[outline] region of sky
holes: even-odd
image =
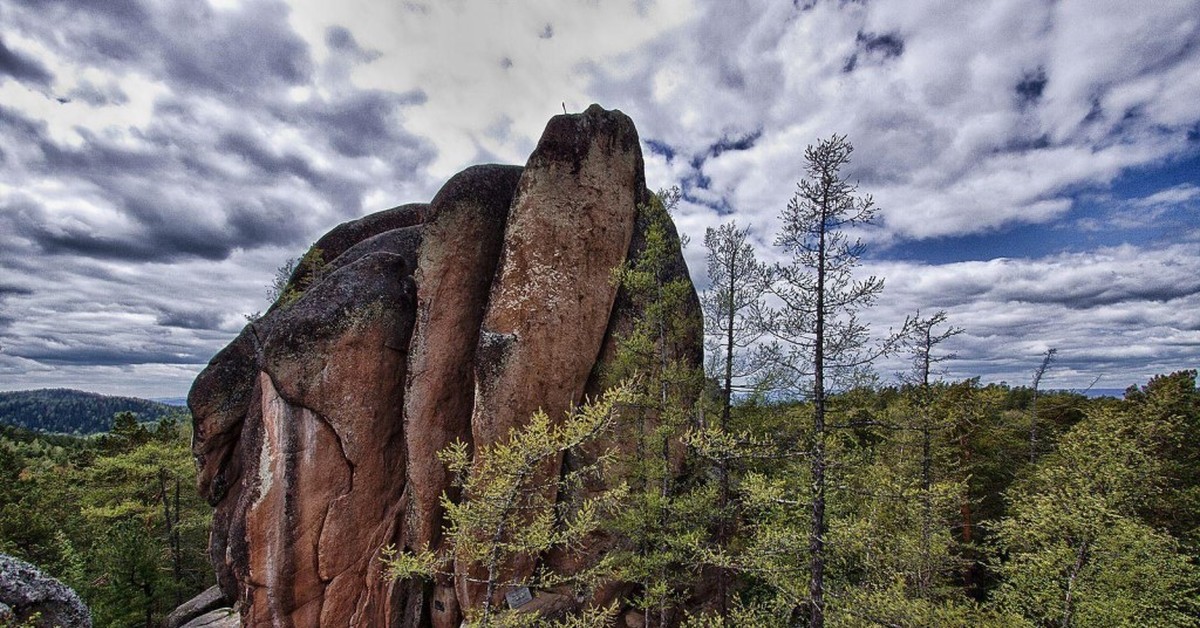
[[[208,360],[241,330],[247,314],[267,309],[267,289],[276,268],[342,221],[408,202],[428,201],[449,176],[476,162],[524,163],[550,116],[596,103],[628,113],[638,127],[651,188],[681,187],[684,197],[674,219],[692,241],[685,252],[695,281],[704,288],[704,229],[732,220],[749,229],[760,257],[776,261],[779,217],[803,175],[805,147],[833,134],[845,134],[856,149],[846,172],[881,208],[876,225],[861,234],[868,249],[860,273],[885,278],[884,294],[866,317],[880,334],[912,313],[943,311],[963,333],[946,342],[946,377],[1027,384],[1047,348],[1059,350],[1042,386],[1122,388],[1161,373],[1200,366],[1200,0],[819,1],[685,0],[340,0],[7,0],[0,3],[0,390],[58,387],[149,397],[181,397]],[[905,366],[897,357],[877,365],[885,379]]]

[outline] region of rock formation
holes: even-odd
[[[382,546],[438,549],[444,523],[440,495],[457,496],[436,453],[457,439],[477,445],[498,441],[540,408],[557,417],[599,388],[595,377],[621,329],[637,313],[621,302],[611,272],[639,248],[638,204],[648,202],[637,132],[628,117],[593,106],[582,114],[553,117],[526,166],[475,166],[452,177],[428,205],[405,205],[341,225],[319,240],[289,282],[288,294],[216,356],[195,382],[188,401],[195,418],[194,452],[199,468],[199,490],[215,507],[210,553],[224,598],[236,601],[245,625],[459,626],[465,609],[481,605],[482,589],[464,584],[471,565],[455,565],[456,577],[430,583],[385,580],[378,565]],[[537,566],[530,560],[506,566],[509,574],[527,575]],[[682,356],[699,365],[700,338]],[[681,254],[672,272],[687,277]],[[560,459],[539,472],[561,473]]]
[[[89,609],[72,589],[55,579],[45,575],[33,565],[11,556],[0,554],[0,626],[22,625],[36,614],[39,619],[32,625],[52,627],[90,628],[92,624]]]

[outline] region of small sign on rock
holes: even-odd
[[[505,597],[510,609],[516,609],[532,601],[533,597],[528,587],[521,587],[505,593]]]

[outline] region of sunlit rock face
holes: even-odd
[[[639,252],[642,241],[637,206],[648,201],[637,131],[628,116],[593,105],[585,113],[553,117],[526,166],[474,166],[451,178],[429,204],[404,205],[339,226],[316,243],[312,260],[296,269],[284,297],[219,353],[197,378],[188,400],[196,421],[193,448],[199,469],[199,491],[216,507],[209,553],[226,599],[235,600],[245,625],[330,626],[460,626],[464,609],[481,606],[484,590],[467,584],[473,565],[454,565],[455,574],[431,582],[387,581],[380,570],[380,548],[438,549],[443,541],[442,493],[459,498],[436,453],[458,439],[477,446],[501,439],[539,408],[556,417],[597,390],[596,373],[613,350],[614,338],[637,314],[612,281],[612,269]],[[540,565],[573,570],[598,558],[602,543],[583,555],[537,557],[504,566],[506,575],[526,576]],[[673,352],[699,365],[700,338]],[[559,474],[564,461],[552,460],[538,473]],[[621,591],[614,585],[592,601],[602,602]],[[681,253],[671,273],[687,278]]]

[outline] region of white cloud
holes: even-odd
[[[587,66],[639,46],[679,23],[689,12],[689,0],[666,0],[652,3],[542,0],[538,2],[497,2],[478,0],[379,3],[368,0],[333,3],[316,0],[296,1],[290,22],[319,55],[327,54],[324,40],[328,27],[347,27],[362,48],[379,53],[373,61],[356,67],[350,78],[360,88],[399,91],[419,90],[428,98],[423,106],[414,108],[404,122],[407,129],[434,142],[439,152],[431,170],[443,180],[482,156],[522,164],[548,117],[560,112],[564,102],[570,111],[582,111],[589,103]]]
[[[28,81],[0,74],[0,299],[0,337],[6,350],[91,352],[97,364],[126,355],[126,365],[49,364],[0,354],[5,386],[84,382],[110,392],[163,379],[183,388],[198,365],[129,364],[155,356],[210,354],[233,337],[242,313],[257,310],[274,268],[339,221],[401,203],[428,200],[449,175],[481,159],[522,164],[550,116],[597,102],[632,115],[643,139],[660,143],[645,159],[650,187],[684,183],[689,193],[676,222],[696,242],[685,254],[696,273],[703,272],[702,231],[732,217],[751,228],[764,257],[802,169],[804,147],[833,133],[847,133],[858,149],[849,171],[883,208],[884,227],[870,237],[895,248],[915,239],[986,233],[1001,237],[1010,225],[1041,225],[1074,238],[1072,229],[1090,225],[1099,234],[1138,228],[1159,217],[1184,233],[1200,194],[1192,182],[1143,192],[1132,202],[1108,188],[1132,168],[1148,169],[1195,152],[1200,110],[1200,1],[1015,0],[980,4],[946,0],[792,3],[769,0],[585,0],[397,2],[296,0],[210,1],[209,5],[177,2],[122,9],[98,3],[73,13],[55,4],[38,11],[5,5],[4,43],[35,62]],[[1010,258],[942,265],[879,262],[869,269],[889,279],[875,322],[895,325],[912,309],[944,308],[965,328],[954,373],[1023,381],[1045,347],[1060,347],[1062,381],[1085,385],[1093,372],[1120,373],[1132,380],[1192,363],[1197,356],[1199,229],[1192,225],[1189,244],[1111,248],[1030,258],[1016,249]],[[1084,202],[1101,209],[1078,216]]]
[[[960,359],[948,365],[953,377],[983,376],[985,380],[1024,383],[1047,348],[1059,349],[1058,367],[1048,384],[1059,387],[1085,387],[1095,376],[1103,376],[1103,387],[1123,387],[1162,372],[1193,367],[1200,344],[1200,253],[1194,245],[1178,245],[1159,249],[1125,246],[1032,259],[1004,259],[936,265],[897,262],[875,263],[862,269],[886,278],[885,295],[879,308],[868,315],[878,329],[897,324],[918,308],[926,315],[943,308],[950,315],[950,323],[965,329],[965,333],[947,344],[947,349],[958,352]],[[882,365],[884,373],[905,368],[905,361],[897,359]]]

